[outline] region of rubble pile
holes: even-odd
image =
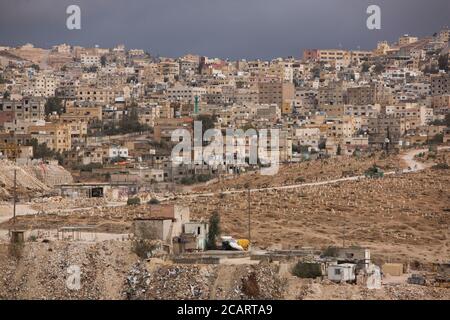
[[[53,197],[46,197],[36,198],[32,199],[31,203],[34,210],[46,212],[48,211],[61,210],[65,210],[75,208],[86,208],[106,206],[107,202],[104,198],[85,198],[81,199],[73,198],[67,198],[59,196],[55,196]]]
[[[391,285],[393,284],[384,286],[384,291],[386,292],[386,296],[390,299],[397,300],[429,300],[427,299],[435,300],[442,299],[446,300],[450,298],[450,289],[432,287],[430,286],[426,286],[403,284]]]
[[[0,299],[129,299],[133,300],[156,299],[279,299],[283,298],[308,299],[450,299],[450,292],[449,288],[406,284],[408,283],[384,284],[380,290],[368,290],[365,285],[337,284],[327,280],[311,279],[300,279],[293,276],[288,280],[280,275],[278,264],[266,262],[255,265],[199,265],[174,264],[160,259],[138,260],[136,255],[132,253],[130,243],[109,241],[95,244],[66,242],[27,242],[17,255],[12,256],[8,245],[0,245]],[[80,273],[80,287],[76,289],[69,287],[72,266],[78,266]]]
[[[139,261],[133,265],[126,277],[124,289],[122,293],[125,299],[130,300],[140,300],[145,298],[145,294],[148,286],[150,282],[150,275],[146,268],[144,262]]]
[[[235,266],[236,270],[232,270],[233,278],[225,281],[226,285],[220,285],[216,286],[215,296],[221,299],[278,299],[282,297],[283,291],[286,287],[286,282],[278,275],[278,265],[276,265],[265,262],[257,265]]]
[[[214,275],[213,266],[183,265],[162,265],[158,267],[152,272],[147,271],[146,267],[141,263],[137,263],[130,271],[126,279],[126,284],[124,292],[124,296],[129,299],[200,299],[208,299],[210,294],[209,287]]]
[[[131,252],[129,243],[111,242],[106,242],[94,244],[63,242],[26,242],[18,259],[12,259],[5,245],[0,246],[0,299],[121,299],[121,290],[124,276],[134,256]],[[72,280],[78,267],[80,272],[79,288]]]

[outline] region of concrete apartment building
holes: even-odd
[[[165,78],[163,79],[171,80],[175,80],[180,74],[180,66],[178,62],[174,61],[163,61],[158,64],[158,70],[160,74]]]
[[[80,102],[87,101],[102,103],[107,104],[114,104],[116,98],[120,97],[124,97],[126,95],[125,91],[126,86],[119,86],[113,87],[101,88],[94,86],[79,86],[76,92],[76,100]],[[128,92],[127,96],[129,96]]]
[[[375,88],[372,86],[361,86],[357,87],[347,88],[347,103],[351,105],[371,105],[375,104],[376,96],[375,92]]]
[[[347,137],[350,137],[354,135],[356,130],[355,122],[353,118],[354,117],[346,116],[339,119],[327,119],[326,123],[327,127],[326,135],[329,137],[340,139]]]
[[[161,106],[156,105],[153,105],[149,106],[144,106],[139,108],[138,111],[138,119],[139,123],[143,125],[147,125],[151,127],[153,127],[155,123],[155,120],[160,117],[160,114]]]
[[[258,119],[265,119],[270,121],[275,122],[280,119],[281,119],[281,111],[280,107],[276,104],[266,105],[267,104],[256,105],[256,111],[255,118]]]
[[[329,105],[327,104],[322,106],[318,109],[322,112],[325,113],[327,117],[334,118],[338,118],[343,117],[345,113],[345,109],[344,105]]]
[[[239,88],[235,90],[234,95],[234,102],[238,104],[257,104],[259,101],[259,94],[258,89],[254,88],[244,89],[246,88]]]
[[[389,139],[389,143],[394,144],[398,144],[402,137],[406,132],[407,128],[406,119],[392,116],[380,115],[378,117],[369,119],[368,127],[369,135],[369,144],[382,145],[387,142],[387,139]]]
[[[99,55],[89,54],[81,54],[80,57],[80,59],[82,66],[86,67],[95,66],[99,67],[101,64],[101,59]]]
[[[265,73],[265,76],[277,78],[279,81],[292,83],[291,82],[293,81],[294,70],[291,62],[281,61],[276,61],[272,63],[271,64]]]
[[[7,123],[12,123],[14,120],[14,112],[10,111],[0,111],[0,131],[4,130],[4,124]]]
[[[31,91],[31,92],[33,96],[44,97],[53,97],[58,86],[58,82],[56,78],[52,75],[50,74],[41,73],[31,79],[31,85],[30,83]]]
[[[347,155],[351,156],[352,155],[357,151],[366,151],[369,147],[369,139],[367,135],[363,136],[357,136],[347,137],[343,138],[341,145],[341,150],[343,155]]]
[[[373,105],[369,104],[365,104],[367,105],[345,105],[344,108],[344,114],[346,115],[350,115],[356,117],[375,117],[379,114],[381,110],[381,106],[378,104]]]
[[[276,104],[281,108],[284,103],[289,103],[295,99],[295,88],[292,83],[280,82],[258,82],[259,100],[259,104]]]
[[[402,36],[398,39],[398,45],[400,46],[404,46],[409,45],[418,41],[418,37],[408,36],[410,35],[406,34]]]
[[[308,61],[318,61],[323,62],[330,63],[334,65],[338,68],[347,67],[350,63],[355,62],[359,62],[372,56],[372,52],[368,51],[351,51],[336,49],[308,49],[303,51],[303,59]]]
[[[47,147],[58,152],[63,152],[71,150],[71,130],[69,126],[64,124],[56,123],[46,123],[43,125],[36,125],[28,127],[28,132],[31,136],[37,140],[39,144],[46,143]]]
[[[433,119],[433,109],[425,106],[409,105],[407,104],[405,105],[387,106],[385,111],[386,115],[395,117],[396,118],[403,118],[407,120],[406,125],[407,130],[419,128],[417,127],[422,126],[429,124]]]
[[[26,121],[32,123],[36,122],[45,118],[45,104],[46,100],[44,98],[34,97],[24,97],[21,101],[11,100],[0,99],[0,112],[13,112],[15,120],[19,120]]]
[[[312,110],[316,108],[318,104],[317,99],[318,92],[317,90],[309,89],[299,89],[301,88],[297,89],[296,88],[295,97],[296,102],[298,102],[298,106],[303,108],[307,110]]]
[[[432,75],[431,78],[431,95],[433,96],[450,94],[450,74],[439,74],[437,75]]]
[[[75,122],[82,122],[89,123],[93,122],[102,121],[103,116],[102,111],[102,106],[88,106],[67,105],[64,113],[59,118],[64,122],[70,123]]]
[[[390,50],[390,46],[388,42],[386,41],[380,41],[377,43],[377,47],[374,51],[374,55],[378,56],[383,55],[384,55]]]
[[[177,129],[183,129],[188,130],[191,134],[192,139],[193,125],[193,119],[186,117],[184,118],[170,118],[166,119],[162,118],[156,120],[154,130],[154,138],[156,142],[160,143],[163,141],[170,142],[171,140],[172,132]]]
[[[178,102],[185,102],[194,103],[196,98],[197,97],[199,101],[201,100],[203,95],[205,95],[207,92],[206,88],[182,86],[178,85],[167,89],[167,97],[169,101]]]
[[[319,128],[315,127],[306,127],[304,128],[297,128],[294,130],[292,139],[293,141],[292,143],[299,146],[309,146],[317,150],[319,149],[319,145],[321,137],[321,132]]]
[[[325,105],[344,105],[344,91],[342,82],[333,81],[326,86],[320,86],[318,93],[318,101],[319,107],[323,107]]]
[[[123,158],[128,158],[129,156],[129,152],[128,148],[118,145],[112,145],[108,147],[107,152],[107,156],[110,160],[118,158],[118,157]]]
[[[447,94],[443,95],[431,96],[431,106],[435,115],[444,115],[450,112],[450,94]]]
[[[67,125],[69,127],[72,141],[80,141],[86,137],[88,132],[88,123],[80,120],[73,120],[71,121],[61,121],[62,123]]]

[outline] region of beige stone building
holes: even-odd
[[[391,144],[398,144],[402,136],[406,133],[407,127],[406,119],[392,116],[380,115],[378,117],[369,119],[368,127],[369,133],[369,143],[372,144],[381,145],[387,142],[387,138]]]
[[[70,105],[72,106],[66,106],[65,114],[64,112],[60,117],[61,120],[66,123],[79,122],[92,123],[90,122],[102,121],[102,106],[82,106]]]
[[[288,102],[289,103],[295,99],[295,88],[292,83],[280,82],[258,82],[259,100],[259,104],[276,104],[281,108],[284,102]]]
[[[319,107],[323,107],[325,105],[343,105],[344,103],[344,91],[342,82],[333,82],[329,82],[327,86],[321,86],[319,87],[318,98]]]
[[[37,140],[39,144],[46,143],[47,147],[58,152],[63,152],[71,150],[71,130],[69,125],[57,123],[45,123],[45,125],[37,126],[30,126],[28,129],[29,133],[33,138]]]
[[[347,103],[351,105],[370,105],[375,104],[376,97],[375,92],[375,88],[372,86],[361,86],[357,87],[347,88]]]
[[[441,95],[445,95],[450,94],[450,74],[439,74],[437,75],[432,75],[431,80],[431,92],[432,96]]]

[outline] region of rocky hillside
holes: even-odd
[[[14,170],[16,170],[17,178],[17,190],[19,197],[31,197],[38,196],[42,194],[48,193],[55,184],[68,183],[73,181],[71,174],[62,167],[58,165],[41,164],[19,165],[7,160],[0,160],[0,200],[8,200],[12,198],[12,193],[14,186]]]

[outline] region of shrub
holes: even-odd
[[[320,264],[314,263],[310,263],[298,262],[294,267],[292,271],[292,274],[298,277],[303,278],[316,278],[322,276],[322,274]]]
[[[196,176],[196,180],[201,183],[204,182],[206,182],[210,180],[211,179],[211,175],[199,174],[201,175]]]
[[[446,163],[439,163],[435,165],[431,168],[435,169],[446,170],[450,168],[448,164]]]
[[[75,170],[79,170],[85,172],[91,172],[95,169],[99,169],[103,168],[103,165],[100,163],[92,163],[84,165],[82,164],[73,166],[74,171]],[[110,177],[110,173],[106,173],[109,174]]]
[[[220,217],[219,213],[217,211],[213,212],[209,220],[209,230],[207,238],[207,248],[210,249],[216,249],[216,238],[220,235],[221,231],[220,224]]]
[[[337,255],[337,248],[335,247],[329,247],[324,250],[322,255],[326,257],[336,257]]]
[[[190,177],[184,177],[180,180],[181,184],[187,185],[191,185],[197,183],[203,183],[208,181],[211,179],[211,175],[207,174],[201,174]]]
[[[156,205],[154,204],[160,204],[160,201],[158,199],[154,198],[153,198],[149,200],[148,204]]]
[[[249,297],[255,298],[259,296],[260,292],[260,290],[256,276],[254,272],[250,274],[248,278],[244,278],[242,281],[242,292]]]
[[[153,242],[155,241],[147,240],[142,240],[144,239],[138,240],[136,239],[132,241],[132,250],[136,255],[142,259],[147,259],[153,255],[153,251],[157,248],[157,245]]]
[[[127,205],[139,205],[140,203],[140,198],[136,197],[132,198],[129,198],[127,201]]]
[[[184,177],[180,180],[181,184],[186,185],[191,185],[195,183],[195,180],[191,177]]]

